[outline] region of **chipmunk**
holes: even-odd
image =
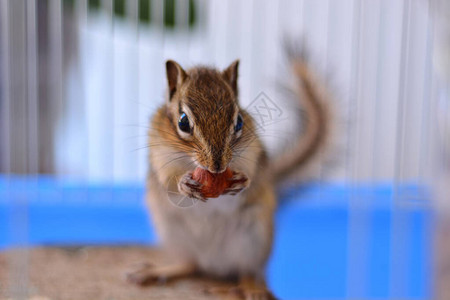
[[[293,70],[298,78],[299,92],[299,102],[307,116],[303,132],[292,150],[273,160],[269,159],[263,144],[258,136],[255,122],[247,111],[240,106],[238,90],[238,60],[222,71],[206,67],[196,67],[186,70],[173,60],[166,61],[168,88],[166,101],[153,116],[148,134],[150,150],[149,156],[150,168],[147,184],[147,202],[153,217],[154,224],[165,248],[175,260],[170,265],[147,267],[128,274],[128,280],[137,284],[143,284],[163,278],[168,279],[190,275],[198,272],[213,276],[238,278],[238,288],[245,299],[273,299],[272,295],[266,286],[264,278],[265,266],[271,252],[273,239],[274,213],[277,201],[275,190],[276,184],[292,172],[314,160],[325,146],[329,137],[329,110],[326,99],[317,86],[313,74],[302,56],[291,55]],[[232,184],[219,198],[205,199],[201,193],[201,183],[192,178],[194,168],[203,168],[216,175],[228,168],[233,171]],[[176,198],[186,196],[200,200],[197,204],[187,208],[181,208],[174,205]]]

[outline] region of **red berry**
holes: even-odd
[[[192,178],[202,184],[202,189],[201,189],[203,197],[208,198],[216,198],[220,196],[224,191],[232,185],[231,179],[233,175],[233,173],[228,167],[224,172],[220,173],[212,173],[207,170],[197,167],[193,173]]]

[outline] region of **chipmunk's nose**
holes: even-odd
[[[215,160],[213,164],[213,168],[216,173],[220,173],[222,171],[222,167],[221,160]]]
[[[208,168],[208,171],[212,173],[221,173],[225,171],[226,169],[226,165],[223,161],[222,159],[218,158],[211,161]]]
[[[209,158],[207,165],[208,166],[208,170],[212,173],[221,173],[225,171],[229,161],[228,156],[227,150],[225,150],[218,148],[213,148],[211,152],[212,152],[212,154]]]

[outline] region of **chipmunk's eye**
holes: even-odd
[[[242,130],[243,124],[243,120],[241,115],[239,113],[235,127],[235,132],[240,132],[238,131]]]
[[[189,120],[186,114],[185,113],[181,113],[179,121],[178,120],[178,125],[181,131],[188,133],[190,133],[191,129],[190,128]]]

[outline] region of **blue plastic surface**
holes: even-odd
[[[276,226],[274,249],[267,271],[268,283],[279,299],[385,299],[390,298],[413,299],[429,299],[431,294],[431,233],[432,215],[428,205],[430,199],[425,190],[414,185],[405,185],[395,188],[387,184],[350,187],[343,185],[327,185],[323,184],[291,188],[280,193],[281,203],[276,216]],[[153,244],[157,241],[144,207],[144,186],[135,183],[121,184],[87,183],[72,181],[60,181],[46,177],[28,179],[20,177],[0,177],[0,250],[16,245],[119,244]]]

